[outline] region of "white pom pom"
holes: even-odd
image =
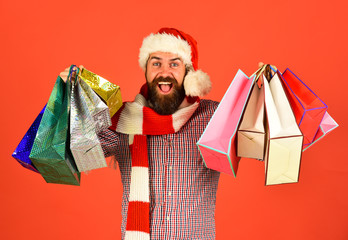
[[[210,78],[207,74],[200,70],[196,70],[198,71],[189,71],[186,76],[184,80],[184,85],[185,91],[187,96],[196,97],[201,97],[206,95],[210,92],[212,85],[210,79]]]

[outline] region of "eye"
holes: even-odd
[[[178,67],[179,65],[180,64],[174,62],[169,65],[172,67]]]
[[[160,62],[155,62],[154,61],[153,66],[160,66],[161,65]]]

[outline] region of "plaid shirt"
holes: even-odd
[[[210,100],[201,100],[200,105],[192,116],[187,122],[177,133],[164,135],[147,135],[149,160],[150,196],[150,233],[151,239],[156,239],[160,240],[167,239],[215,239],[215,212],[216,194],[219,177],[219,172],[206,168],[201,157],[196,143],[199,139],[218,105],[218,103]],[[108,156],[114,155],[119,165],[123,187],[122,212],[122,223],[121,230],[123,239],[125,234],[127,219],[127,215],[131,177],[131,160],[129,148],[128,135],[115,132],[110,130],[106,130],[99,135],[105,155]]]

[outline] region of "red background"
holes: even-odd
[[[38,175],[21,167],[11,156],[18,143],[48,99],[57,75],[71,64],[81,64],[122,87],[123,100],[132,100],[144,81],[144,74],[138,65],[138,52],[143,38],[163,26],[176,27],[194,36],[198,42],[200,68],[211,75],[214,90],[206,97],[219,101],[239,68],[249,75],[255,71],[259,61],[275,64],[282,72],[288,66],[313,89],[329,107],[329,112],[341,126],[303,154],[300,179],[299,183],[264,187],[264,164],[255,160],[242,159],[237,178],[222,174],[217,195],[216,220],[217,239],[348,239],[348,170],[346,157],[347,139],[347,61],[348,55],[347,14],[348,4],[345,0],[317,1],[292,0],[286,1],[267,0],[263,1],[121,1],[36,1],[0,0],[1,94],[1,153],[0,184],[1,190],[0,239],[120,239],[122,189],[119,172],[108,168],[100,169],[83,176],[81,187],[48,184]]]

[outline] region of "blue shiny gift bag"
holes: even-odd
[[[15,150],[12,155],[22,166],[35,172],[39,173],[32,163],[29,157],[35,138],[37,132],[46,106],[45,106],[38,115],[33,123],[28,130],[23,138],[20,142]]]

